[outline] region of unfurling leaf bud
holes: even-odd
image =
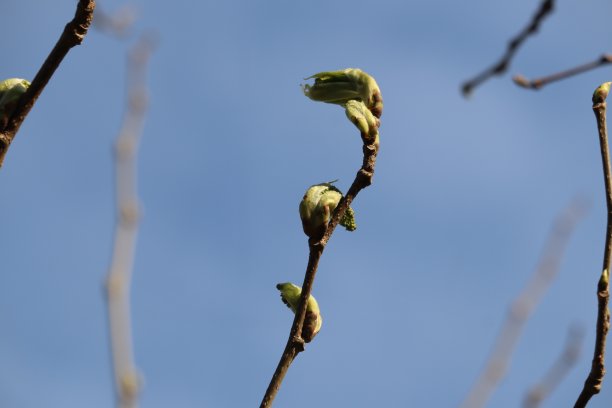
[[[300,216],[304,232],[308,236],[313,239],[320,239],[324,234],[331,219],[333,212],[342,198],[342,193],[332,183],[334,182],[329,182],[311,186],[304,195],[299,207]],[[349,208],[340,222],[347,230],[352,231],[355,229],[354,212]]]
[[[318,304],[314,297],[310,295],[307,305],[305,318],[302,331],[302,337],[306,343],[309,343],[316,335],[320,330],[322,325],[322,319]],[[302,291],[301,287],[289,282],[276,284],[276,288],[280,291],[281,300],[295,313],[296,313]]]
[[[360,130],[363,141],[367,144],[378,144],[378,128],[380,124],[380,120],[373,115],[367,108],[363,102],[355,100],[351,100],[346,103],[345,108],[345,112],[348,119]]]
[[[315,78],[314,85],[303,85],[304,94],[313,100],[341,105],[345,105],[348,101],[353,100],[362,101],[366,106],[376,117],[380,117],[382,113],[383,105],[382,97],[378,86],[374,78],[361,70],[356,68],[348,68],[343,70],[320,72],[305,79]]]
[[[24,79],[13,78],[0,81],[0,127],[4,127],[9,117],[15,108],[20,96],[25,93],[30,85],[30,82]]]

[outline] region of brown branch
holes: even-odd
[[[2,166],[5,156],[21,125],[40,95],[46,85],[70,49],[77,45],[81,44],[87,32],[93,18],[93,14],[95,7],[95,0],[79,0],[74,18],[66,25],[62,34],[51,52],[39,70],[28,89],[22,96],[7,123],[4,129],[0,129],[0,167]]]
[[[304,350],[304,341],[301,336],[307,305],[307,300],[310,296],[319,261],[325,247],[338,224],[354,199],[361,190],[371,185],[379,146],[377,137],[373,140],[370,135],[362,133],[363,147],[363,163],[346,195],[341,200],[336,208],[324,234],[320,240],[309,239],[309,258],[301,293],[300,303],[297,309],[286,346],[259,408],[266,408],[271,407],[285,375],[296,356]]]
[[[107,278],[107,297],[110,340],[117,400],[117,406],[121,408],[135,408],[138,404],[138,396],[141,385],[140,377],[134,362],[130,305],[130,288],[138,228],[139,210],[136,181],[136,155],[144,123],[147,100],[147,89],[145,83],[145,76],[147,63],[154,44],[150,38],[143,38],[130,52],[128,62],[128,102],[124,120],[115,145],[117,221],[112,259]]]
[[[564,349],[558,358],[550,368],[543,378],[534,386],[530,389],[526,395],[523,406],[525,408],[538,408],[544,400],[555,390],[577,361],[582,347],[582,343],[584,336],[584,329],[577,327],[570,327]]]
[[[531,22],[515,37],[509,42],[505,53],[499,61],[473,78],[465,82],[462,86],[462,92],[464,96],[468,97],[475,88],[490,78],[496,75],[501,75],[506,71],[509,66],[511,61],[518,49],[529,36],[537,33],[540,25],[547,15],[551,13],[554,9],[554,0],[543,0],[538,10],[533,17]]]
[[[515,84],[521,87],[529,89],[538,90],[542,87],[550,83],[583,73],[605,65],[612,63],[612,54],[604,54],[594,61],[583,64],[564,71],[563,71],[543,77],[532,80],[529,80],[520,74],[513,77]]]
[[[499,383],[504,377],[511,360],[511,356],[522,333],[525,324],[558,273],[562,256],[575,226],[584,213],[584,204],[574,200],[556,219],[551,230],[538,266],[530,280],[522,291],[512,304],[494,345],[493,349],[484,369],[461,406],[467,408],[473,408],[484,407],[487,401]]]
[[[604,176],[607,210],[607,224],[605,246],[602,272],[597,287],[598,309],[596,328],[596,340],[591,369],[588,375],[582,390],[573,408],[585,408],[591,397],[600,392],[605,372],[604,362],[606,339],[610,324],[610,314],[608,309],[609,295],[609,279],[610,263],[612,252],[612,176],[606,122],[606,98],[610,88],[610,83],[606,83],[597,89],[593,97],[593,110],[596,116]]]

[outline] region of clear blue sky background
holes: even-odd
[[[596,309],[595,287],[600,272],[605,230],[605,206],[598,144],[590,100],[593,88],[612,77],[609,67],[533,92],[515,88],[508,76],[487,82],[468,101],[459,94],[459,84],[499,58],[508,39],[524,27],[539,2],[485,1],[261,1],[141,2],[133,37],[123,41],[94,30],[64,61],[27,119],[10,150],[0,175],[1,252],[0,295],[0,406],[11,408],[50,407],[112,407],[113,397],[103,283],[109,264],[115,220],[112,149],[124,107],[125,53],[142,30],[154,29],[161,41],[151,61],[149,78],[151,101],[139,160],[139,188],[143,209],[132,294],[136,359],[145,379],[142,407],[257,407],[286,342],[293,315],[279,300],[274,284],[284,281],[302,282],[308,247],[298,216],[298,203],[308,185],[339,178],[338,186],[346,191],[361,162],[360,139],[340,107],[312,102],[301,94],[302,78],[323,70],[360,67],[376,77],[384,97],[380,154],[373,185],[356,200],[357,232],[337,230],[324,254],[314,288],[324,316],[323,330],[291,367],[275,404],[279,407],[457,407],[483,367],[508,306],[530,277],[554,218],[577,193],[592,201],[591,210],[572,237],[558,277],[527,326],[506,378],[488,406],[500,408],[519,407],[526,389],[540,378],[561,352],[569,325],[579,323],[587,330],[581,360],[544,406],[571,407],[591,364]],[[593,59],[611,48],[610,1],[559,2],[556,12],[518,54],[510,71],[534,77]],[[74,13],[76,1],[2,1],[0,77],[32,77]],[[612,380],[606,379],[603,392],[588,405],[594,408],[612,405]],[[125,3],[100,0],[99,6],[112,13]]]

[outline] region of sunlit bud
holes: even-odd
[[[322,325],[322,319],[317,301],[311,294],[310,296],[307,305],[305,318],[302,331],[302,337],[306,343],[309,343],[316,335],[320,330]],[[280,291],[281,300],[295,313],[299,305],[300,296],[302,292],[301,287],[289,282],[276,284],[276,288]]]
[[[361,70],[356,68],[348,68],[343,70],[321,72],[305,79],[314,79],[314,85],[303,85],[304,94],[313,100],[342,105],[344,105],[351,100],[363,101],[366,106],[376,117],[380,117],[382,113],[383,105],[382,97],[378,86],[374,78]]]
[[[606,82],[602,84],[594,91],[592,100],[593,104],[603,103],[606,99],[610,90],[610,85],[611,87],[612,82]]]
[[[25,93],[30,85],[30,82],[24,79],[15,78],[11,78],[1,81],[0,82],[0,123],[5,124],[7,119],[15,108],[20,96]]]
[[[304,195],[299,207],[300,216],[305,234],[314,239],[320,239],[324,234],[333,212],[342,198],[342,193],[332,183],[334,182],[329,182],[311,186]],[[352,231],[356,229],[354,217],[354,212],[349,208],[345,213],[340,222],[347,230]]]

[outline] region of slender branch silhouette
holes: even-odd
[[[543,0],[539,8],[528,25],[515,37],[509,41],[506,51],[499,61],[473,78],[463,83],[462,88],[462,92],[465,97],[469,96],[477,86],[494,76],[501,75],[506,72],[515,54],[519,48],[527,39],[531,35],[537,33],[541,23],[554,9],[554,0]]]
[[[319,261],[324,250],[335,229],[355,198],[361,190],[372,184],[372,180],[379,148],[378,129],[380,125],[379,121],[382,111],[382,97],[378,91],[374,99],[376,106],[368,108],[376,119],[376,128],[373,133],[364,132],[363,128],[351,119],[361,131],[363,158],[362,165],[348,191],[340,201],[335,209],[331,218],[323,234],[320,238],[311,237],[308,241],[309,251],[309,256],[302,289],[299,306],[296,311],[286,346],[261,403],[260,408],[266,408],[271,407],[286,374],[293,361],[300,352],[304,351],[304,341],[301,336],[306,314],[307,302],[311,294],[313,284],[316,274]]]
[[[521,87],[529,89],[537,90],[550,83],[558,81],[583,73],[608,64],[612,63],[612,54],[604,54],[594,61],[577,66],[570,69],[532,80],[530,80],[519,74],[512,77],[515,84]]]
[[[607,82],[596,89],[593,98],[593,110],[596,116],[605,185],[607,212],[607,223],[602,272],[597,287],[598,308],[596,328],[596,340],[591,368],[581,392],[573,408],[585,408],[591,397],[600,392],[605,372],[604,362],[606,342],[606,338],[610,325],[610,313],[608,309],[609,295],[609,282],[610,264],[612,252],[612,174],[606,122],[606,98],[609,92],[611,83]]]
[[[495,389],[504,376],[510,363],[512,354],[517,344],[526,323],[552,282],[556,278],[560,265],[561,259],[575,226],[585,213],[584,203],[574,200],[555,220],[538,265],[530,280],[521,292],[513,302],[496,340],[489,358],[483,370],[461,406],[465,408],[475,408],[484,407]]]
[[[65,27],[63,32],[53,49],[45,61],[32,81],[28,89],[21,97],[10,117],[3,129],[0,129],[0,167],[2,166],[7,152],[10,145],[14,139],[21,125],[59,65],[70,50],[75,46],[81,44],[84,39],[91,24],[95,7],[95,0],[80,0],[77,5],[75,16]]]
[[[573,325],[568,331],[566,343],[562,352],[554,363],[549,369],[542,379],[527,392],[523,406],[525,408],[537,408],[558,386],[577,362],[581,350],[584,337],[584,328]]]
[[[151,39],[145,37],[135,45],[128,57],[128,101],[123,123],[115,145],[117,221],[112,259],[107,278],[107,297],[111,347],[117,402],[119,408],[134,408],[138,406],[138,395],[142,384],[134,362],[130,305],[130,289],[139,217],[136,176],[136,155],[143,127],[147,103],[147,89],[145,83],[147,62],[152,51],[153,45]]]

